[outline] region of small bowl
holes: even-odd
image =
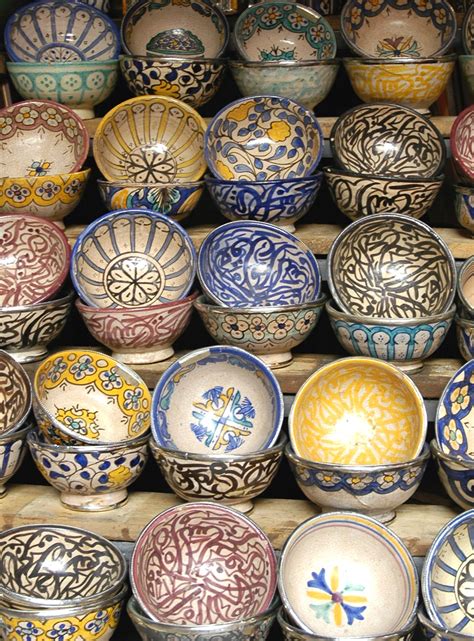
[[[47,440],[58,444],[73,445],[84,443],[98,445],[128,442],[145,434],[150,429],[150,392],[141,378],[128,367],[102,353],[78,348],[55,353],[42,362],[36,370],[33,385],[33,409],[40,429]]]
[[[408,376],[392,365],[376,359],[361,357],[352,357],[337,360],[322,367],[309,377],[297,393],[291,409],[288,422],[290,438],[295,454],[306,460],[319,463],[334,463],[338,465],[380,465],[394,463],[404,463],[419,457],[426,439],[427,419],[423,398],[415,385]]]
[[[347,313],[380,319],[406,319],[437,315],[450,310],[454,301],[457,275],[454,259],[445,241],[428,225],[411,217],[393,214],[382,214],[365,217],[352,223],[339,234],[330,249],[328,256],[328,282],[332,296],[340,308]]]
[[[188,233],[176,222],[164,215],[149,211],[134,209],[114,211],[99,217],[80,234],[73,248],[71,260],[71,278],[77,292],[89,306],[104,308],[146,308],[179,300],[186,296],[192,287],[196,272],[196,253]]]
[[[204,133],[206,129],[206,123],[197,112],[187,105],[170,97],[160,96],[139,96],[121,103],[108,112],[101,121],[96,131],[93,146],[94,157],[99,169],[108,181],[124,181],[138,183],[149,183],[189,182],[199,180],[207,169],[204,157]]]
[[[321,60],[335,58],[337,49],[336,37],[333,30],[328,21],[312,8],[295,3],[294,2],[260,2],[244,10],[236,21],[233,34],[235,46],[239,54],[244,60],[251,61],[268,62],[285,60],[292,61]]]
[[[474,235],[474,186],[469,187],[461,185],[454,185],[455,193],[455,210],[458,223],[471,234]]]
[[[459,316],[456,316],[455,321],[456,326],[457,342],[459,350],[464,360],[468,361],[474,358],[474,319],[470,320],[464,319]]]
[[[346,170],[356,173],[407,178],[429,178],[441,175],[446,159],[446,150],[444,140],[439,131],[428,118],[412,109],[395,104],[385,103],[374,103],[369,105],[360,105],[349,110],[338,118],[331,131],[330,142],[333,156],[337,165]]]
[[[154,391],[152,405],[152,430],[156,443],[167,448],[197,454],[247,454],[272,447],[279,437],[284,413],[282,392],[274,375],[261,360],[239,348],[230,346],[214,346],[195,350],[176,360],[162,375]]]
[[[463,263],[457,277],[457,293],[465,316],[468,318],[474,319],[474,254]]]
[[[436,461],[437,465],[438,475],[446,492],[451,499],[464,510],[468,510],[474,507],[474,460],[461,459],[456,456],[450,455],[442,451],[434,438],[430,444],[433,457]]]
[[[280,560],[279,591],[286,610],[301,629],[321,637],[369,637],[392,634],[410,624],[416,611],[418,600],[418,576],[412,557],[400,539],[392,532],[374,519],[349,512],[338,512],[317,516],[309,519],[296,528],[283,547]]]
[[[125,364],[146,364],[159,362],[170,358],[174,353],[173,344],[182,334],[189,324],[193,310],[193,303],[199,295],[195,292],[189,296],[174,302],[152,307],[126,309],[122,308],[100,308],[87,306],[78,299],[75,304],[89,332],[96,340],[112,350],[112,357]]]
[[[231,308],[223,307],[209,303],[205,297],[201,296],[194,304],[208,332],[218,344],[226,344],[239,347],[259,357],[268,366],[273,369],[284,367],[293,361],[291,350],[306,340],[318,323],[326,300],[326,296],[322,295],[313,303],[301,305],[279,307]]]
[[[60,503],[69,509],[86,512],[94,512],[115,509],[126,503],[128,496],[127,487],[134,483],[141,474],[148,459],[147,435],[123,444],[66,446],[54,445],[47,442],[35,431],[30,431],[27,439],[30,452],[36,466],[46,481],[60,493]]]
[[[5,484],[12,478],[19,468],[24,458],[26,441],[26,437],[31,427],[30,423],[26,427],[9,433],[5,435],[0,436],[0,499],[4,497],[7,491]]]
[[[283,229],[270,224],[251,221],[238,221],[224,224],[216,228],[204,239],[199,252],[197,274],[203,290],[207,297],[219,305],[226,307],[269,307],[292,306],[316,301],[320,295],[321,279],[318,263],[312,252],[302,241]]]
[[[323,513],[334,511],[349,510],[372,517],[385,524],[394,520],[396,516],[396,509],[409,500],[418,489],[430,458],[429,445],[424,446],[421,454],[414,459],[403,463],[370,466],[364,465],[356,466],[316,463],[297,457],[290,444],[286,446],[285,453],[299,488],[310,501],[319,507]]]
[[[130,577],[133,593],[143,610],[154,620],[160,623],[184,625],[209,625],[235,622],[262,614],[270,607],[275,594],[277,579],[276,556],[268,537],[255,523],[237,511],[221,505],[200,502],[175,506],[162,512],[145,526],[137,540],[130,563]],[[155,576],[158,571],[162,580],[156,581]],[[175,584],[179,575],[179,592]]]
[[[470,641],[473,637],[470,635],[461,634],[453,630],[448,630],[444,627],[436,625],[433,621],[429,620],[420,609],[418,612],[418,619],[424,638],[430,641]]]
[[[225,107],[213,118],[206,131],[204,140],[206,158],[209,168],[216,177],[228,180],[239,180],[260,181],[307,176],[313,173],[320,161],[323,149],[323,137],[318,121],[312,112],[289,98],[261,95],[236,100]],[[257,138],[262,138],[261,144],[254,144]]]
[[[31,383],[28,375],[22,366],[9,354],[6,351],[0,350],[0,440],[14,432],[17,432],[24,424],[27,419],[31,409],[32,399]]]
[[[463,21],[462,28],[462,42],[465,54],[471,55],[474,54],[474,6],[469,6],[466,11]]]
[[[458,55],[458,61],[461,74],[462,83],[466,96],[466,101],[468,104],[474,102],[474,55]]]
[[[471,144],[474,128],[474,103],[458,115],[451,129],[450,140],[451,151],[457,170],[468,183],[474,185],[474,152]]]

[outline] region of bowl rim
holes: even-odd
[[[356,63],[363,65],[383,65],[383,66],[395,64],[395,65],[430,64],[443,64],[455,62],[458,54],[454,53],[438,56],[434,56],[423,58],[397,57],[391,58],[357,57],[353,56],[343,57],[342,60],[343,64],[349,66]]]
[[[373,174],[357,172],[333,166],[327,166],[322,169],[325,176],[334,176],[336,177],[340,175],[349,177],[350,178],[365,178],[370,180],[373,182],[380,180],[385,182],[408,183],[443,183],[446,177],[444,173],[429,177],[415,177],[393,176],[378,174]]]
[[[31,177],[27,176],[14,177],[4,176],[0,177],[0,185],[3,185],[18,182],[29,182],[31,181],[34,186],[37,183],[47,182],[54,178],[69,179],[76,177],[79,180],[84,180],[84,182],[88,179],[92,171],[89,167],[78,171],[55,174],[51,174],[43,176],[35,176]],[[9,214],[12,215],[17,215],[22,216],[25,214]]]
[[[157,313],[166,309],[172,309],[189,306],[199,297],[199,293],[197,290],[187,296],[176,301],[161,304],[147,307],[143,307],[125,308],[121,307],[109,308],[101,308],[89,305],[79,298],[76,298],[75,304],[81,315],[89,316],[96,315],[117,315],[130,314],[140,316],[145,313],[148,314],[154,311]]]
[[[154,188],[171,189],[179,187],[184,188],[195,187],[197,188],[204,187],[205,183],[204,179],[195,181],[183,182],[157,183],[138,183],[130,181],[120,180],[115,180],[97,179],[97,183],[100,189],[109,186],[119,186],[125,188],[125,187],[138,189],[139,188]]]
[[[459,467],[465,468],[470,470],[474,470],[474,459],[461,458],[448,454],[442,450],[437,441],[434,437],[430,442],[430,450],[432,454],[434,459],[440,459],[447,462],[447,463],[459,465]]]
[[[435,623],[428,618],[421,608],[419,608],[417,614],[418,621],[420,622],[421,626],[428,628],[430,631],[443,637],[448,636],[451,641],[472,641],[472,635],[465,635],[449,629],[440,626]]]
[[[205,294],[201,294],[194,303],[194,307],[198,310],[207,310],[211,309],[213,315],[236,314],[278,314],[292,312],[297,312],[302,310],[322,307],[326,302],[328,298],[327,294],[321,293],[318,298],[314,301],[298,305],[281,306],[241,307],[224,307],[210,301],[206,298]]]
[[[461,194],[466,195],[470,195],[470,196],[474,195],[474,185],[468,185],[460,183],[456,183],[452,185],[455,191],[455,192]]]
[[[334,304],[336,302],[332,298],[327,301],[325,307],[330,319],[336,319],[340,318],[349,322],[357,322],[369,325],[396,327],[402,327],[406,325],[417,325],[438,322],[443,320],[454,319],[456,311],[456,306],[454,301],[449,309],[445,312],[424,317],[414,317],[410,319],[404,319],[378,318],[371,316],[354,315],[337,309]]]
[[[20,429],[27,421],[29,415],[31,410],[33,393],[30,378],[22,364],[17,361],[10,353],[3,349],[0,349],[0,359],[6,361],[10,366],[10,368],[15,370],[19,375],[26,390],[26,403],[19,419],[4,432],[0,432],[0,444],[9,437],[19,433]]]
[[[202,64],[206,65],[213,64],[219,64],[224,67],[229,62],[228,58],[219,56],[208,58],[206,57],[194,58],[176,55],[177,56],[163,56],[137,55],[122,53],[118,59],[120,63],[127,61],[136,60],[146,61],[152,63],[156,63],[157,66],[165,66],[174,63],[178,63]]]
[[[470,52],[467,43],[467,36],[468,26],[470,22],[474,22],[474,7],[471,3],[467,9],[464,16],[461,28],[461,36],[463,52],[467,55],[474,55],[474,47]]]
[[[319,60],[299,60],[263,61],[232,59],[229,60],[229,67],[247,67],[268,69],[277,68],[317,67],[320,66],[339,66],[341,62],[341,58],[334,58]],[[286,5],[291,4],[297,4],[293,2],[278,2],[265,2],[272,6],[276,4]],[[296,6],[307,9],[310,8],[299,4]],[[264,4],[264,2],[262,1],[257,4]]]
[[[59,298],[48,300],[38,303],[28,305],[24,305],[8,307],[0,307],[0,317],[2,313],[18,313],[35,311],[41,309],[54,308],[66,304],[72,304],[72,301],[76,295],[75,291],[72,289]]]
[[[31,71],[35,71],[39,73],[44,73],[45,70],[49,70],[49,73],[64,73],[64,70],[73,71],[75,67],[90,67],[92,72],[92,67],[101,68],[118,66],[119,58],[117,57],[109,60],[81,60],[73,62],[55,63],[48,63],[21,61],[7,61],[6,64],[8,70],[16,74],[16,70],[30,68]],[[77,0],[66,0],[69,2],[77,2]]]
[[[141,447],[148,443],[149,437],[148,432],[138,437],[128,441],[94,445],[91,443],[83,443],[79,445],[54,444],[40,439],[40,433],[38,429],[33,428],[28,433],[26,439],[30,450],[32,447],[41,451],[46,450],[52,452],[60,452],[73,454],[78,453],[89,453],[91,452],[112,453],[116,450],[121,450],[125,449],[130,450]]]
[[[470,314],[474,315],[474,305],[469,303],[464,294],[463,286],[462,288],[461,284],[461,280],[465,273],[467,269],[474,266],[474,254],[467,259],[463,262],[457,275],[457,293],[460,300],[463,306],[467,309]],[[472,188],[474,193],[474,185]]]
[[[456,324],[461,326],[462,327],[470,327],[470,328],[474,327],[474,318],[472,319],[468,319],[461,317],[458,313],[455,317],[455,322]]]
[[[33,422],[27,419],[20,428],[0,436],[0,446],[15,441],[20,440],[24,440],[27,436],[29,432],[33,430]]]
[[[467,177],[472,181],[474,181],[474,168],[471,167],[462,160],[459,153],[456,141],[456,137],[459,129],[461,127],[466,116],[473,115],[474,118],[474,103],[462,110],[456,118],[452,126],[450,134],[450,144],[451,152],[457,167],[462,175]]]
[[[324,170],[316,170],[314,174],[299,177],[275,179],[259,181],[257,180],[231,180],[217,177],[209,173],[205,174],[203,181],[207,184],[215,184],[240,185],[244,186],[249,185],[271,185],[283,183],[289,183],[316,182],[317,186],[322,180]]]

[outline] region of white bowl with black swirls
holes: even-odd
[[[5,350],[0,350],[0,439],[20,430],[27,420],[32,404],[32,390],[30,380],[28,375],[24,368],[9,354]]]
[[[464,510],[468,510],[474,508],[474,461],[465,458],[461,458],[443,451],[434,438],[430,444],[432,455],[436,462],[437,466],[438,475],[446,492],[451,499]]]
[[[472,320],[474,317],[474,254],[462,264],[457,276],[457,294],[459,299],[461,310],[460,308],[461,315]]]
[[[26,449],[26,437],[32,425],[28,425],[19,430],[0,436],[0,499],[6,494],[7,490],[5,485],[13,476],[19,468],[23,460]]]

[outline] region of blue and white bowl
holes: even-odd
[[[80,1],[101,11],[105,13],[108,13],[110,9],[110,0],[80,0]]]
[[[474,506],[474,461],[464,460],[455,456],[449,455],[442,451],[434,438],[430,444],[432,454],[437,463],[438,475],[446,492],[451,499],[464,510],[472,509]]]
[[[5,485],[13,476],[19,468],[24,458],[26,441],[26,437],[31,427],[30,423],[26,426],[19,430],[0,436],[0,498],[4,496],[7,491]]]
[[[419,610],[418,613],[418,619],[424,638],[428,641],[472,641],[472,636],[458,633],[454,630],[448,630],[443,626],[438,625],[429,619],[423,611]]]
[[[474,187],[462,185],[455,185],[455,205],[456,217],[460,225],[472,234],[474,234]]]

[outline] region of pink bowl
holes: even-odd
[[[474,105],[472,105],[459,114],[453,125],[450,136],[450,142],[452,154],[458,171],[471,183],[474,183]]]

